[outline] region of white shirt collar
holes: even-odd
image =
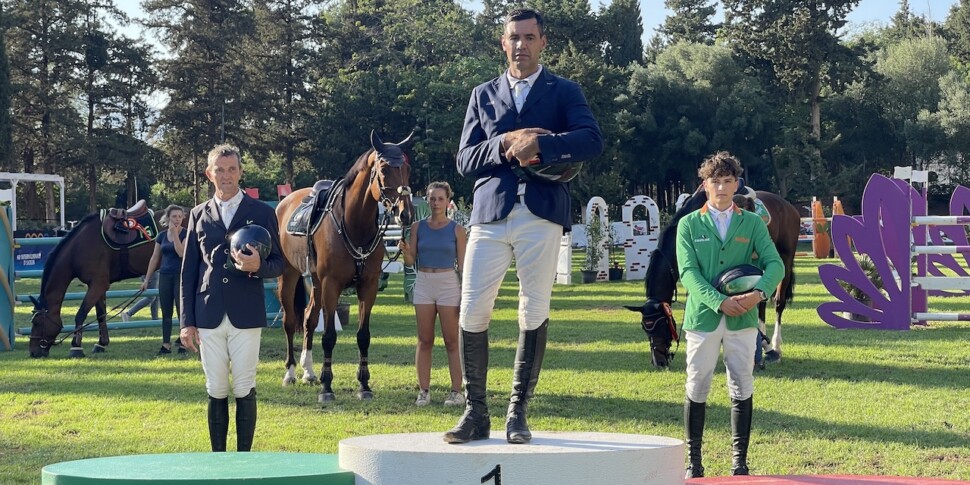
[[[536,72],[524,79],[525,80],[530,88],[532,87],[537,79],[541,73],[543,68],[540,64]],[[510,87],[514,87],[515,83],[523,79],[519,79],[512,76],[510,70],[506,70],[506,76]]]
[[[734,211],[735,207],[733,203],[727,210],[721,211],[716,208],[712,204],[708,203],[707,205],[708,210],[711,214],[713,218],[717,219],[721,213],[725,213],[729,220]]]
[[[234,207],[239,205],[243,197],[243,192],[240,188],[235,195],[228,200],[224,201],[215,196],[213,198],[217,204],[221,208],[227,208]]]

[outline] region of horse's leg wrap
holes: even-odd
[[[528,402],[533,396],[541,368],[547,340],[548,319],[534,330],[526,331],[520,331],[514,367],[511,397],[507,413],[506,426],[507,442],[515,444],[523,444],[531,441],[532,435],[527,422],[527,410]]]
[[[738,400],[732,399],[731,420],[733,453],[732,468],[732,475],[749,475],[749,472],[746,460],[752,422],[753,402],[753,396],[743,400]]]
[[[229,421],[228,398],[223,398],[219,399],[209,396],[208,409],[208,423],[211,447],[213,452],[225,452],[228,430]]]
[[[699,478],[704,477],[704,469],[702,465],[702,455],[701,453],[706,411],[706,403],[701,403],[693,402],[689,398],[685,400],[684,411],[684,418],[687,438],[688,452],[688,466],[686,470],[685,478]]]
[[[236,398],[236,414],[237,446],[237,451],[242,452],[247,452],[251,450],[254,436],[257,418],[257,401],[255,388],[252,388],[246,396],[241,398]]]
[[[487,408],[486,393],[489,348],[488,341],[488,330],[476,333],[461,330],[461,360],[463,364],[463,373],[466,395],[466,407],[464,413],[455,427],[444,434],[444,441],[455,444],[468,442],[474,440],[488,439],[490,432],[490,419]]]
[[[332,386],[333,375],[332,370],[332,358],[327,358],[325,357],[321,374],[321,380],[323,387],[323,392],[328,393],[333,393]]]

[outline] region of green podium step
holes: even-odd
[[[42,485],[92,485],[99,484],[180,485],[241,483],[257,485],[354,485],[355,474],[339,468],[337,455],[326,454],[253,452],[249,453],[194,453],[138,455],[96,458],[58,463],[46,466],[42,471]]]

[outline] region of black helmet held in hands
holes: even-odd
[[[722,272],[714,281],[714,287],[721,293],[730,296],[742,294],[752,291],[760,280],[763,275],[763,271],[755,266],[748,264],[743,264],[728,269]]]
[[[251,254],[251,250],[246,246],[252,245],[263,260],[270,254],[272,247],[272,240],[269,231],[261,226],[252,224],[244,226],[233,233],[230,239],[230,246],[233,251],[240,251],[247,255]],[[230,253],[230,259],[234,268],[238,269],[236,261],[232,258]]]
[[[544,164],[540,162],[540,159],[536,159],[530,164],[524,167],[515,162],[511,163],[511,168],[520,180],[526,181],[552,183],[566,183],[571,181],[579,174],[583,167],[584,162],[580,161],[576,162],[565,162]]]

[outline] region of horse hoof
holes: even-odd
[[[316,385],[319,383],[319,379],[315,376],[311,377],[307,377],[305,376],[301,379],[304,384],[309,385]]]
[[[318,402],[321,403],[326,403],[335,401],[335,394],[331,392],[323,392],[318,395]]]
[[[101,353],[105,353],[107,349],[103,346],[97,344],[93,346],[92,352],[96,354]]]
[[[69,356],[71,358],[84,358],[85,356],[83,350],[75,349],[70,351]]]
[[[369,391],[358,391],[357,396],[358,399],[362,401],[368,401],[373,400],[374,397],[373,392],[368,390]]]
[[[283,387],[288,387],[286,386],[294,385],[296,382],[296,377],[286,376],[282,379],[282,383]]]
[[[781,362],[781,353],[772,349],[765,354],[765,362],[770,363],[776,363]]]

